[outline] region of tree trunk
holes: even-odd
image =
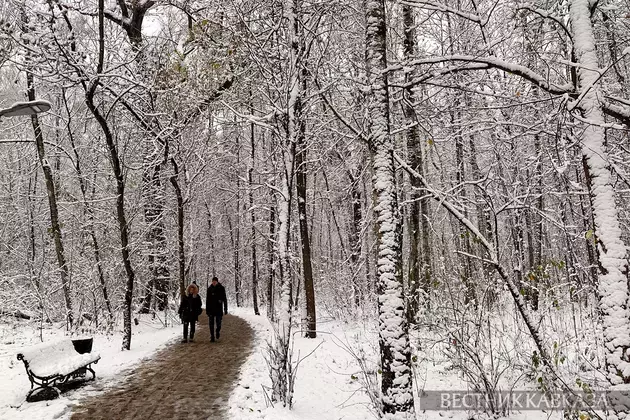
[[[599,99],[604,95],[598,82],[600,77],[597,58],[589,0],[571,0],[569,14],[576,58],[579,65],[577,69],[578,86],[583,92],[576,105],[582,117],[593,123],[584,127],[582,142],[582,150],[588,169],[586,176],[591,198],[599,259],[600,272],[598,289],[606,350],[606,360],[607,378],[613,384],[630,383],[630,364],[628,352],[630,348],[630,318],[628,308],[628,252],[621,236],[621,229],[605,144],[605,133],[602,125],[606,123]]]
[[[272,401],[281,401],[284,406],[291,406],[291,399],[289,383],[290,369],[289,351],[292,325],[292,280],[290,263],[289,242],[291,197],[289,180],[292,175],[293,167],[291,160],[287,157],[281,174],[281,192],[278,205],[279,210],[278,214],[279,224],[277,243],[279,259],[279,306],[275,321],[275,341],[273,346],[276,356],[271,368],[272,390]]]
[[[267,243],[268,270],[267,279],[266,298],[267,296],[267,315],[271,322],[275,320],[274,292],[275,270],[275,263],[274,240],[276,224],[275,220],[276,214],[275,206],[271,205],[269,212],[269,217],[268,221],[269,227],[269,237]]]
[[[154,292],[158,311],[164,311],[167,304],[170,275],[168,260],[169,252],[164,219],[165,207],[164,201],[165,189],[162,183],[161,173],[167,162],[162,149],[164,145],[150,133],[144,133],[142,142],[144,155],[143,160],[142,193],[145,222],[147,226],[146,241],[148,245],[148,269],[150,278],[146,290],[141,312],[149,312],[153,294]],[[144,19],[150,8],[157,3],[153,0],[146,1],[118,2],[120,9],[120,15],[115,14],[109,10],[105,11],[104,16],[122,28],[126,33],[135,57],[136,70],[140,76],[140,80],[148,85],[150,78],[149,70],[151,63],[147,58],[146,52],[143,46],[143,35],[142,30]],[[147,90],[148,100],[139,102],[143,108],[143,112],[147,114],[155,113],[153,106],[155,99],[150,91]],[[152,119],[147,123],[150,128],[155,125]]]
[[[464,158],[464,142],[463,133],[465,125],[461,110],[465,103],[465,94],[457,90],[452,98],[453,103],[450,113],[450,120],[452,127],[452,135],[455,140],[455,188],[462,202],[467,202],[466,194],[466,170]],[[477,308],[476,285],[473,280],[474,266],[471,257],[471,247],[469,235],[466,229],[459,224],[453,222],[456,249],[465,252],[465,256],[460,254],[456,257],[459,264],[459,278],[464,288],[464,301],[465,305],[472,304]],[[467,47],[466,43],[461,39],[459,21],[452,19],[451,14],[446,14],[446,18],[448,31],[449,47],[454,54],[466,51]],[[455,75],[455,80],[461,83],[461,75]],[[464,217],[468,218],[466,205],[464,207]],[[461,6],[460,1],[458,0],[455,5],[456,9]]]
[[[235,232],[233,236],[233,253],[234,273],[235,297],[237,308],[242,306],[243,297],[240,261],[240,218],[241,204],[240,177],[238,173],[240,169],[240,138],[238,135],[236,138],[236,195],[236,211],[235,213],[236,217]]]
[[[37,295],[40,300],[39,304],[41,309],[42,305],[41,298],[41,292],[40,275],[35,273],[36,249],[35,220],[33,199],[36,195],[37,189],[37,171],[35,171],[32,177],[29,175],[29,182],[27,198],[28,204],[28,213],[29,217],[28,222],[29,252],[29,270],[30,276],[33,280],[34,278]]]
[[[588,284],[596,290],[598,287],[598,266],[596,246],[593,236],[585,235],[584,241],[588,259],[589,267],[589,280]],[[592,216],[592,211],[590,212],[586,209],[589,205],[588,199],[580,195],[579,200],[581,215],[581,224],[584,232],[594,231],[594,224]],[[582,163],[583,171],[581,172],[576,167],[576,178],[578,182],[583,181],[583,176],[588,173],[588,166],[584,157],[582,157]]]
[[[89,234],[92,240],[93,250],[98,276],[100,286],[107,312],[108,322],[110,326],[113,320],[113,312],[110,300],[103,268],[102,264],[101,251],[99,243],[96,235],[94,210],[88,199],[88,188],[84,173],[82,172],[80,157],[74,138],[71,125],[71,114],[64,89],[62,93],[62,97],[68,117],[66,127],[73,152],[75,160],[75,170],[77,175],[85,209],[88,219],[88,228]]]
[[[526,291],[523,276],[523,260],[522,237],[522,228],[520,225],[520,210],[516,210],[509,213],[508,218],[508,225],[513,247],[512,248],[511,263],[514,268],[514,273],[516,277],[515,283],[518,291],[524,295],[527,300],[528,298]],[[505,197],[510,197],[509,187],[506,181],[506,176],[504,175],[503,166],[509,166],[505,164],[501,155],[497,152],[495,156],[497,163],[497,167],[499,186],[503,191]],[[514,155],[507,158],[510,160],[516,159]],[[513,175],[518,177],[518,172]]]
[[[383,417],[389,419],[415,419],[411,363],[411,351],[409,340],[402,281],[402,242],[401,227],[396,190],[395,167],[393,152],[393,141],[389,133],[389,105],[387,76],[384,70],[387,66],[386,49],[385,0],[365,0],[364,5],[367,26],[366,31],[366,66],[368,82],[371,91],[367,103],[369,115],[368,142],[373,161],[373,190],[375,198],[374,208],[377,230],[378,257],[377,262],[379,276],[377,282],[379,321],[379,343],[382,375],[381,392]]]
[[[162,167],[161,156],[150,155],[144,157],[143,182],[144,214],[147,227],[147,242],[149,246],[149,272],[151,276],[147,290],[148,294],[145,299],[146,303],[143,307],[143,311],[147,309],[146,304],[150,304],[152,289],[155,293],[155,297],[158,311],[163,311],[167,306],[168,285],[170,278],[170,273],[168,265],[168,250],[164,217],[163,187],[161,179]],[[154,160],[160,160],[157,164]]]
[[[304,135],[303,130],[298,137],[298,141],[296,157],[296,184],[298,203],[299,226],[300,232],[304,282],[304,286],[306,305],[307,331],[306,336],[309,338],[316,338],[316,316],[314,286],[311,259],[311,250],[307,219],[308,217],[306,205],[307,195],[307,190],[306,151],[303,137]],[[300,103],[300,114],[302,112]],[[300,122],[303,119],[299,118]]]
[[[476,308],[478,303],[476,293],[476,285],[473,280],[474,266],[470,256],[472,252],[469,233],[463,225],[457,224],[458,228],[456,232],[457,236],[456,240],[457,248],[465,252],[467,254],[459,257],[462,265],[460,272],[460,278],[465,288],[464,301],[466,305],[471,304]],[[452,121],[457,131],[455,134],[455,147],[456,169],[455,180],[456,184],[455,188],[458,189],[462,202],[466,202],[466,188],[465,184],[466,178],[465,172],[464,147],[464,140],[461,131],[461,117],[457,109],[452,112]],[[464,217],[468,218],[467,208],[464,206]],[[457,105],[461,104],[460,100],[456,100]]]
[[[39,160],[44,174],[46,184],[50,215],[51,227],[50,233],[53,239],[55,247],[57,261],[59,268],[66,309],[66,318],[69,328],[72,329],[73,325],[73,313],[70,286],[70,276],[65,256],[62,233],[59,218],[57,202],[57,194],[51,167],[45,153],[43,134],[41,128],[37,113],[31,116],[31,121],[34,132]],[[26,69],[28,101],[34,101],[36,98],[33,76],[30,69]]]
[[[490,209],[485,199],[484,192],[476,190],[475,195],[477,223],[480,232],[491,244],[495,246],[492,233],[493,229],[490,214]],[[487,294],[484,298],[485,305],[489,308],[494,304],[497,298],[497,290],[494,284],[493,277],[494,267],[485,260],[482,264],[482,278],[481,284],[486,285]],[[472,137],[469,141],[470,155],[470,165],[472,178],[476,181],[481,179],[482,175],[477,160],[477,154],[475,144]],[[480,255],[484,255],[485,259],[491,258],[484,246],[479,245]]]
[[[540,141],[540,137],[538,134],[534,136],[534,147],[536,159],[536,163],[534,169],[535,173],[534,186],[533,191],[535,195],[534,204],[534,211],[527,210],[528,237],[528,252],[530,268],[530,275],[535,274],[531,279],[531,293],[530,297],[532,309],[537,311],[539,306],[540,290],[540,283],[542,271],[542,237],[543,233],[542,226],[543,199],[542,194],[542,179],[543,175],[542,166],[542,154]]]
[[[258,301],[258,279],[257,260],[256,221],[256,215],[254,205],[253,180],[253,176],[255,160],[255,125],[253,122],[250,126],[251,134],[251,160],[250,167],[248,171],[249,192],[249,202],[251,222],[251,245],[252,267],[252,294],[254,310],[255,315],[260,315]],[[253,115],[253,105],[251,111]]]
[[[182,192],[178,182],[179,172],[179,168],[177,162],[172,157],[171,162],[174,171],[173,176],[170,177],[170,181],[174,189],[177,201],[177,220],[178,242],[178,257],[179,279],[180,298],[184,298],[186,289],[185,272],[185,253],[184,230],[184,202]]]
[[[350,173],[352,207],[351,211],[352,215],[352,221],[350,225],[350,236],[349,240],[350,250],[350,259],[351,263],[354,301],[355,307],[361,306],[363,294],[361,284],[359,283],[361,278],[360,273],[360,261],[362,250],[362,246],[361,229],[363,217],[362,210],[362,193],[360,181],[354,174],[362,171],[358,171],[354,173]],[[334,218],[334,210],[331,202],[331,212]]]
[[[211,268],[210,272],[212,277],[216,276],[216,254],[215,245],[214,226],[212,222],[212,214],[209,207],[207,203],[205,203],[207,220],[208,226],[208,234],[209,238],[208,238],[210,245],[210,260]]]
[[[105,118],[94,103],[94,98],[99,81],[97,76],[88,86],[84,84],[86,101],[88,108],[94,116],[103,132],[110,156],[110,161],[116,183],[116,189],[117,193],[116,202],[117,217],[121,242],[121,254],[127,278],[124,300],[123,318],[124,326],[124,332],[122,346],[122,350],[129,350],[131,345],[131,320],[133,293],[135,274],[132,268],[130,258],[128,225],[125,213],[124,202],[125,186],[123,173],[118,152],[113,135]],[[104,6],[104,0],[99,0],[98,15],[99,26],[98,30],[99,34],[98,42],[99,46],[97,69],[97,74],[101,74],[103,70],[103,63],[105,50],[104,41],[104,24],[103,20]]]
[[[430,276],[427,268],[425,252],[429,251],[420,245],[428,239],[429,230],[424,230],[427,226],[421,218],[421,196],[423,195],[420,182],[412,176],[410,180],[411,188],[410,196],[411,204],[409,208],[409,238],[410,244],[408,274],[408,302],[407,313],[409,322],[413,322],[417,314],[421,298],[420,293],[424,292],[424,299],[428,298]],[[416,95],[412,88],[404,88],[403,110],[407,127],[406,132],[406,140],[410,166],[424,176],[424,168],[420,135],[420,130],[414,106],[417,101]],[[404,45],[403,49],[405,60],[410,61],[415,58],[416,50],[416,34],[413,8],[408,5],[403,5],[402,14],[403,12]],[[413,71],[405,75],[407,81],[412,80],[417,74]]]
[[[278,204],[278,218],[279,226],[277,238],[277,245],[279,261],[279,306],[274,327],[275,331],[275,339],[272,350],[276,355],[274,364],[271,368],[272,390],[272,401],[281,401],[284,406],[292,406],[292,397],[290,348],[292,324],[292,283],[290,249],[290,223],[292,196],[292,182],[295,171],[296,149],[302,129],[301,98],[302,53],[301,49],[303,32],[301,24],[302,12],[302,0],[287,0],[285,4],[285,12],[288,19],[288,44],[289,48],[287,120],[286,140],[282,149],[282,161],[279,197]]]
[[[306,336],[310,338],[316,338],[316,315],[314,286],[311,257],[311,250],[308,226],[307,199],[307,174],[306,161],[307,153],[305,141],[306,127],[304,105],[304,96],[306,92],[306,74],[304,53],[306,53],[304,33],[296,18],[294,33],[297,39],[293,40],[292,47],[295,60],[295,66],[292,70],[295,75],[295,80],[291,79],[291,109],[295,132],[290,141],[295,142],[295,162],[297,201],[302,258],[307,325],[307,331]],[[296,12],[300,6],[296,5]]]

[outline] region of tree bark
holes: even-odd
[[[179,279],[179,283],[180,297],[184,298],[186,289],[185,274],[185,253],[184,230],[184,201],[181,189],[178,182],[179,174],[179,167],[174,158],[171,158],[171,162],[173,169],[173,175],[170,177],[170,181],[174,189],[177,201],[177,220],[178,242],[178,257]]]
[[[212,214],[209,207],[207,203],[205,203],[206,210],[206,214],[208,226],[208,238],[210,245],[210,251],[211,277],[214,277],[216,274],[216,254],[215,245],[214,226],[212,222]]]
[[[306,337],[311,338],[316,338],[316,315],[314,286],[311,257],[311,250],[308,226],[307,199],[307,177],[306,158],[307,154],[306,145],[306,125],[304,111],[304,97],[306,89],[306,65],[304,32],[301,23],[297,20],[302,16],[297,16],[293,24],[294,38],[291,46],[294,60],[293,76],[291,80],[291,93],[290,106],[294,125],[290,140],[295,143],[295,165],[296,179],[297,201],[301,246],[307,325]],[[295,12],[301,11],[295,1],[296,7]]]
[[[314,286],[312,269],[310,240],[308,228],[308,217],[306,204],[307,196],[307,190],[306,151],[302,132],[298,137],[298,141],[296,157],[296,185],[298,202],[297,205],[298,209],[299,223],[303,269],[307,324],[307,329],[306,336],[309,338],[316,338],[316,315]]]
[[[293,167],[292,156],[285,156],[284,165],[281,171],[281,191],[278,204],[278,216],[279,226],[277,238],[277,244],[279,264],[279,305],[275,321],[275,336],[274,351],[277,356],[271,370],[272,388],[272,401],[281,401],[284,406],[291,406],[291,397],[289,383],[289,372],[290,366],[289,353],[292,325],[292,285],[290,249],[289,244],[291,196],[290,180],[293,174]]]
[[[121,254],[127,278],[124,299],[123,319],[124,325],[124,330],[122,346],[122,350],[129,350],[131,345],[131,319],[133,295],[135,276],[131,263],[129,248],[129,238],[128,225],[125,213],[124,200],[125,188],[124,177],[117,148],[110,128],[105,118],[94,103],[94,99],[99,80],[98,76],[91,81],[89,86],[84,83],[86,103],[88,108],[97,121],[103,132],[110,156],[110,161],[116,183],[116,203],[117,217],[121,242]],[[98,31],[99,35],[98,42],[99,46],[97,68],[97,74],[102,74],[105,50],[104,39],[104,0],[98,0],[98,20],[99,24]]]
[[[544,207],[542,185],[542,179],[543,175],[542,166],[542,156],[540,140],[540,136],[538,134],[534,136],[534,146],[536,161],[534,168],[535,175],[533,192],[535,196],[534,201],[534,210],[528,210],[526,216],[528,227],[528,256],[530,268],[530,277],[532,273],[530,289],[531,287],[530,299],[533,310],[537,311],[539,306],[540,290],[540,284],[542,269],[542,247],[543,231],[542,226],[543,222],[542,218],[542,214]]]
[[[146,306],[151,303],[151,293],[155,292],[155,297],[158,311],[162,311],[166,308],[170,273],[168,265],[168,250],[164,217],[163,188],[161,179],[162,167],[162,162],[153,162],[157,159],[154,155],[144,158],[143,169],[143,192],[145,220],[148,226],[146,237],[149,248],[148,256],[150,279],[143,311],[150,309]]]
[[[29,182],[27,199],[28,203],[28,213],[29,217],[28,222],[29,252],[29,259],[28,257],[30,277],[34,279],[37,294],[40,299],[40,310],[42,305],[41,298],[41,290],[40,275],[35,273],[36,249],[35,222],[33,202],[33,197],[36,197],[37,187],[37,172],[35,172],[31,178],[29,175]]]
[[[408,283],[408,296],[407,313],[410,324],[414,321],[418,311],[419,303],[420,265],[420,239],[421,235],[420,216],[420,205],[419,200],[421,195],[419,182],[415,178],[411,178],[410,182],[411,186],[409,213],[409,248]],[[419,129],[415,117],[415,111],[413,107],[415,100],[415,94],[411,87],[405,89],[404,96],[403,110],[407,127],[406,134],[406,139],[409,163],[417,171],[422,171],[422,159],[419,141]],[[412,60],[415,53],[415,26],[413,10],[410,5],[403,5],[403,28],[404,32],[403,51],[405,60]],[[406,74],[406,79],[413,78],[413,75]]]
[[[456,231],[457,235],[456,241],[458,249],[463,250],[466,254],[459,257],[462,265],[460,272],[460,278],[465,288],[464,297],[464,301],[465,305],[472,304],[476,309],[478,304],[477,300],[476,285],[473,280],[474,266],[470,256],[472,252],[469,233],[461,224],[457,224],[458,228]],[[464,148],[464,140],[461,131],[461,117],[457,109],[452,112],[452,121],[457,131],[455,134],[455,147],[456,169],[455,179],[456,183],[456,187],[463,202],[466,202],[466,196],[467,196],[465,183],[466,179],[465,171]],[[464,217],[468,218],[467,210],[464,206]],[[461,104],[460,100],[455,100],[456,104]]]
[[[88,188],[85,176],[82,170],[80,156],[75,141],[71,125],[71,115],[64,89],[61,96],[68,116],[66,127],[75,159],[75,169],[79,181],[79,185],[82,195],[84,206],[88,219],[88,229],[90,237],[92,240],[93,252],[97,270],[99,282],[105,304],[105,308],[107,312],[108,322],[111,326],[113,319],[113,312],[110,300],[103,268],[101,254],[101,249],[97,238],[95,226],[95,217],[94,210],[88,199]]]
[[[39,160],[44,174],[47,192],[49,206],[51,226],[50,233],[53,238],[65,302],[67,324],[71,330],[73,326],[73,312],[71,294],[70,276],[66,260],[61,227],[59,219],[56,188],[51,167],[45,152],[43,135],[37,113],[31,116],[31,122],[34,132]],[[36,95],[33,76],[29,68],[27,71],[27,92],[29,101],[36,101]]]
[[[373,160],[373,174],[374,210],[376,219],[378,255],[377,263],[378,271],[377,289],[379,318],[379,345],[382,371],[381,396],[383,419],[415,419],[411,363],[411,351],[409,340],[402,281],[402,234],[396,190],[395,165],[393,154],[393,141],[389,131],[389,101],[387,76],[385,70],[387,66],[385,6],[384,0],[365,0],[364,5],[366,20],[366,65],[368,84],[371,90],[367,104],[369,116],[368,127],[368,143]]]
[[[285,12],[288,19],[288,45],[289,53],[287,102],[286,137],[282,149],[282,164],[280,172],[280,187],[278,193],[278,224],[277,245],[279,265],[279,305],[274,327],[275,331],[275,338],[273,349],[276,355],[276,361],[271,370],[272,388],[272,401],[281,401],[284,406],[292,406],[291,369],[290,350],[293,311],[292,292],[292,284],[293,278],[291,268],[290,245],[290,231],[293,178],[295,174],[296,146],[300,135],[301,114],[299,105],[301,56],[300,51],[300,23],[302,0],[285,0]]]
[[[251,135],[250,139],[251,157],[250,167],[248,171],[249,195],[249,202],[251,222],[251,245],[252,267],[252,294],[254,310],[255,315],[260,315],[258,300],[258,285],[257,254],[256,215],[254,205],[253,176],[255,161],[255,125],[253,122],[250,126]],[[250,109],[253,115],[253,105]]]
[[[275,206],[271,205],[269,212],[269,217],[268,221],[269,227],[269,237],[267,241],[267,262],[268,268],[266,293],[267,301],[267,316],[271,321],[275,321],[275,307],[274,305],[275,301],[274,297],[275,267],[275,263],[274,240],[276,224],[275,220],[276,218],[276,213]]]
[[[361,180],[355,175],[361,171],[354,172],[349,170],[348,173],[351,185],[351,197],[352,201],[351,206],[352,221],[350,225],[349,243],[350,249],[350,257],[352,273],[352,283],[354,302],[356,308],[360,307],[364,296],[363,288],[360,282],[360,261],[362,250],[361,228],[363,219],[362,208],[362,199]],[[334,219],[334,209],[331,202],[331,213]]]
[[[241,194],[240,177],[238,172],[240,169],[240,137],[237,135],[236,142],[236,202],[236,223],[234,228],[235,232],[232,237],[233,239],[233,254],[234,272],[235,298],[237,307],[241,307],[243,298],[242,283],[240,261],[240,222],[241,200]]]
[[[147,133],[143,138],[144,155],[143,160],[142,190],[144,215],[147,226],[146,241],[148,245],[148,269],[150,277],[143,302],[142,313],[149,312],[153,294],[154,292],[158,311],[164,311],[168,302],[168,285],[170,281],[170,274],[168,262],[168,248],[164,215],[165,206],[163,196],[165,195],[161,176],[163,168],[167,164],[166,159],[161,150],[165,145]],[[120,9],[120,15],[111,10],[105,10],[104,17],[120,26],[126,33],[135,56],[135,62],[142,81],[147,83],[150,78],[148,71],[150,64],[147,59],[143,46],[143,39],[142,28],[145,16],[156,3],[154,0],[136,1],[129,3],[124,0],[116,1]],[[144,102],[150,104],[154,103],[154,98],[149,90],[150,100]],[[145,112],[150,114],[155,112],[145,106]],[[153,126],[153,121],[149,121],[149,127]]]
[[[582,140],[582,152],[587,165],[587,182],[590,192],[594,221],[600,272],[598,289],[606,352],[606,362],[607,378],[613,385],[630,383],[630,313],[628,309],[628,249],[622,238],[622,234],[605,144],[605,133],[602,125],[606,123],[599,99],[604,95],[598,82],[600,77],[589,0],[571,0],[569,14],[576,58],[579,65],[577,69],[578,86],[583,92],[575,105],[584,119],[588,120],[590,124],[585,124]]]
[[[490,209],[484,197],[485,192],[476,191],[475,194],[477,223],[480,233],[485,237],[495,246],[494,242],[493,229],[490,213]],[[496,288],[494,285],[493,276],[494,268],[486,261],[482,261],[482,284],[487,285],[486,289],[487,293],[484,299],[486,307],[490,308],[495,303],[497,296]],[[473,138],[469,138],[471,176],[475,180],[479,180],[483,177],[477,161],[477,152]],[[479,246],[480,251],[480,255],[484,255],[486,259],[490,258],[488,252],[483,246]]]

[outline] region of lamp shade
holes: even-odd
[[[43,100],[35,100],[37,101],[21,102],[17,102],[12,105],[8,108],[0,109],[0,116],[11,117],[16,116],[27,115],[31,115],[43,112],[46,112],[50,110],[51,106],[50,102]]]

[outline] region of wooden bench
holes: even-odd
[[[26,401],[31,402],[57,398],[60,392],[58,387],[74,383],[75,379],[84,381],[88,370],[92,375],[91,381],[95,379],[95,373],[91,366],[100,360],[100,354],[91,351],[91,339],[85,340],[77,340],[68,339],[58,342],[42,344],[22,351],[17,355],[17,359],[23,361],[28,376],[31,383],[31,389],[27,395]],[[88,349],[81,349],[81,342],[85,343],[88,340]]]

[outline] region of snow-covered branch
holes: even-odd
[[[553,83],[547,78],[524,66],[506,61],[496,57],[482,57],[467,55],[451,55],[447,56],[427,57],[396,65],[390,66],[385,70],[386,72],[403,71],[415,66],[453,62],[479,63],[487,65],[524,78],[537,86],[550,93],[558,95],[569,94],[574,94],[574,88],[571,83],[559,84]],[[474,68],[475,71],[481,68]]]
[[[427,10],[438,11],[455,15],[476,23],[482,23],[482,19],[479,15],[463,11],[449,6],[443,3],[427,0],[403,0],[399,3],[412,6],[421,7]]]

